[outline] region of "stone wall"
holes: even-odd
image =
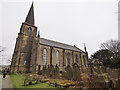
[[[76,62],[76,54],[78,58],[78,65],[82,68],[84,68],[84,72],[88,67],[88,64],[86,55],[83,51],[82,53],[70,50],[65,50],[64,49],[55,47],[53,47],[52,52],[52,66],[53,64],[54,68],[57,63],[57,58],[56,54],[58,50],[59,54],[59,69],[62,70],[64,69],[62,68],[68,65],[67,55],[69,54],[70,56],[70,65],[73,65],[71,64]],[[50,61],[50,56],[51,58],[50,54],[51,56],[50,51],[51,53],[50,49],[51,51],[50,47],[51,48],[50,46],[42,45],[39,44],[37,50],[37,58],[36,62],[37,66],[36,71],[38,70],[38,65],[41,65],[41,71],[43,67],[43,50],[46,49],[47,50],[46,57],[47,57],[46,60],[47,60],[46,64],[47,66],[51,64]],[[85,56],[85,60],[86,66],[84,65],[83,56],[84,55]],[[64,52],[63,54],[63,50],[65,51]],[[63,64],[64,62],[64,66]]]
[[[11,72],[18,72],[25,71],[29,71],[30,67],[30,63],[32,50],[32,46],[34,37],[36,37],[37,29],[37,27],[30,25],[29,25],[25,23],[23,23],[21,27],[20,32],[19,31],[18,36],[16,40],[16,43],[13,56],[12,59],[11,70],[10,68]],[[30,30],[27,29],[31,28],[30,29]]]

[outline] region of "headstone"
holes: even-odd
[[[54,78],[54,67],[51,63],[49,70],[50,70],[50,77]]]
[[[46,66],[43,66],[42,73],[42,75],[46,75],[46,68],[47,70]]]
[[[47,68],[45,64],[44,71],[44,75],[47,75]]]
[[[72,65],[73,69],[73,80],[77,81],[75,80],[81,80],[80,69],[79,65],[76,63],[75,63]]]
[[[39,65],[38,68],[38,74],[41,75],[42,74],[41,71],[41,65]]]
[[[43,65],[42,71],[42,75],[46,74],[45,73],[45,67]]]
[[[69,64],[65,69],[66,73],[65,77],[66,75],[66,79],[70,80],[73,79],[73,71],[71,66]]]

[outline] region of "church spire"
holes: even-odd
[[[34,12],[33,3],[33,1],[29,11],[27,16],[25,22],[29,24],[34,25]]]

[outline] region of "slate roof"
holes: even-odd
[[[29,11],[27,16],[25,20],[25,22],[29,24],[34,25],[34,13],[33,2],[32,4]]]
[[[83,51],[77,47],[75,46],[70,45],[58,42],[51,40],[46,39],[44,38],[40,38],[39,43],[40,41],[40,44],[51,46],[53,46],[59,48],[71,50],[81,52],[85,52]]]

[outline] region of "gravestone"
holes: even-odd
[[[65,69],[66,73],[65,77],[66,75],[66,79],[71,80],[73,79],[73,71],[71,66],[69,64]],[[75,73],[74,72],[74,74],[75,74]]]
[[[38,68],[38,74],[41,75],[42,74],[41,71],[41,65],[39,65]]]
[[[48,77],[50,77],[50,66],[48,64],[48,67],[46,71],[47,78]]]
[[[44,75],[48,74],[47,73],[47,69],[46,64],[44,70]]]
[[[42,75],[45,75],[45,66],[43,66],[42,71]]]
[[[54,67],[51,63],[49,70],[50,70],[50,77],[54,78]]]
[[[47,70],[46,66],[47,65],[43,66],[42,73],[42,75],[46,75],[46,68]]]
[[[75,63],[72,65],[73,69],[73,80],[77,81],[75,80],[81,80],[80,69],[79,65],[76,63]]]

